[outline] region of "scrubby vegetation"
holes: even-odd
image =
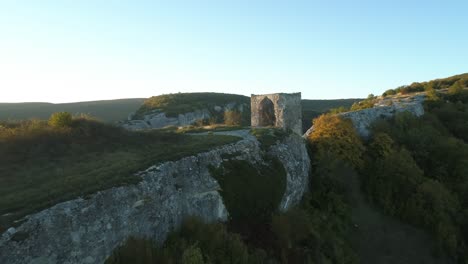
[[[383,121],[376,123],[373,129],[373,137],[368,144],[365,165],[362,173],[363,177],[363,186],[370,200],[381,208],[386,213],[397,217],[416,226],[422,227],[432,234],[438,242],[437,252],[451,256],[456,263],[468,263],[468,198],[468,136],[468,92],[460,90],[453,94],[441,94],[440,100],[431,100],[426,103],[427,113],[420,119],[406,113],[397,115],[393,120]]]
[[[0,229],[4,228],[11,221],[42,208],[50,206],[58,202],[89,194],[109,187],[138,182],[140,180],[132,174],[158,162],[175,159],[239,140],[237,137],[207,135],[209,136],[191,136],[165,131],[131,132],[87,118],[81,117],[71,119],[68,113],[59,113],[52,116],[49,122],[36,120],[13,123],[5,122],[0,124]]]
[[[302,110],[303,108],[302,117],[304,133],[308,129],[309,129],[311,124],[311,120],[312,120],[325,113],[334,109],[333,111],[339,111],[344,112],[349,111],[350,107],[355,103],[364,100],[362,99],[347,99],[325,100],[310,100],[304,99],[306,100],[302,100]]]
[[[341,106],[334,108],[332,108],[328,109],[327,113],[330,114],[338,114],[346,112],[355,111],[357,111],[374,107],[374,106],[378,101],[378,97],[373,95],[374,94],[370,94],[367,98],[363,100],[359,100],[355,101],[352,105],[348,106]]]
[[[255,129],[251,129],[250,133],[257,138],[261,145],[262,149],[267,150],[273,145],[277,143],[283,139],[291,133],[290,131],[286,131],[282,129],[278,128],[253,128]]]
[[[52,114],[48,121],[48,125],[52,127],[59,128],[71,127],[73,121],[72,119],[72,115],[70,113],[66,112],[59,112]]]
[[[241,113],[238,111],[229,110],[224,112],[224,122],[226,125],[233,126],[240,126],[242,123],[242,113]]]
[[[219,223],[211,224],[205,224],[201,220],[194,218],[189,218],[184,222],[179,230],[170,234],[163,246],[161,247],[149,240],[131,239],[123,246],[117,250],[106,262],[106,264],[131,263],[135,264],[156,263],[191,264],[218,263],[249,263],[256,264],[267,263],[267,256],[266,252],[260,249],[251,249],[245,244],[240,235],[228,231],[225,225]]]
[[[340,106],[336,108],[332,108],[328,110],[329,115],[330,114],[337,114],[345,112],[353,111],[357,111],[374,107],[374,105],[378,102],[378,98],[372,94],[371,94],[364,100],[360,100],[353,103],[350,107]]]
[[[250,107],[250,98],[242,95],[218,93],[179,93],[175,94],[170,94],[155,96],[146,99],[141,107],[136,111],[136,116],[139,117],[153,110],[159,110],[171,118],[181,114],[198,110],[205,109],[210,110],[216,106],[220,106],[222,107],[230,103],[243,104]],[[251,112],[247,109],[248,112]]]
[[[71,103],[52,104],[50,103],[0,103],[0,120],[16,120],[39,119],[48,119],[50,115],[56,112],[68,112],[74,115],[85,114],[93,116],[102,121],[111,123],[127,119],[129,113],[133,112],[140,107],[144,100],[143,98],[136,98],[132,99],[125,99],[111,100],[95,101]]]
[[[338,160],[345,161],[349,164],[357,167],[361,166],[364,147],[359,136],[355,130],[351,121],[336,115],[331,115],[323,115],[314,120],[314,131],[309,136],[309,141],[312,143],[314,155],[318,157],[321,161],[334,161]]]
[[[270,217],[277,209],[286,189],[286,172],[282,164],[279,160],[272,158],[267,158],[269,165],[258,164],[254,165],[247,161],[243,160],[232,160],[223,162],[219,168],[212,168],[211,172],[213,176],[219,183],[221,187],[220,193],[227,208],[230,213],[230,217],[231,225],[241,233],[248,234],[252,234],[254,230],[258,231],[269,222]]]
[[[456,75],[448,78],[438,79],[426,82],[418,83],[420,82],[415,82],[409,85],[401,86],[397,88],[388,90],[383,93],[382,96],[387,96],[401,94],[406,95],[404,94],[409,94],[417,92],[423,92],[431,89],[440,90],[446,89],[453,90],[458,90],[462,89],[461,87],[468,87],[468,73],[464,74]]]
[[[356,111],[374,107],[378,100],[378,98],[372,94],[370,94],[365,100],[358,102],[355,103],[351,106],[350,111]]]

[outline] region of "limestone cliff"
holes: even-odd
[[[162,242],[170,231],[178,226],[184,217],[191,215],[198,216],[207,221],[225,221],[229,214],[218,191],[220,187],[216,180],[211,176],[209,167],[218,167],[229,156],[254,163],[264,161],[265,152],[281,161],[286,171],[287,185],[279,209],[284,210],[299,202],[307,188],[310,162],[303,139],[295,135],[291,135],[272,146],[267,150],[262,150],[259,142],[246,131],[234,132],[245,137],[243,140],[193,156],[152,166],[134,176],[142,178],[138,184],[113,188],[99,192],[86,198],[81,198],[61,203],[35,214],[26,217],[26,221],[16,228],[11,228],[0,236],[0,263],[103,263],[113,250],[124,242],[131,236],[139,238],[148,238]]]
[[[380,118],[388,118],[393,116],[397,113],[405,112],[409,112],[417,116],[422,116],[424,113],[423,101],[424,103],[425,95],[420,95],[410,96],[402,98],[385,98],[381,100],[372,108],[349,112],[341,113],[339,115],[345,118],[349,118],[352,122],[360,136],[368,139],[370,126],[373,122]],[[306,137],[313,131],[313,126],[303,135]]]
[[[233,102],[223,106],[215,106],[209,109],[208,108],[196,110],[192,112],[181,113],[174,117],[168,116],[163,112],[159,110],[153,110],[147,113],[141,118],[135,118],[133,114],[130,115],[127,121],[120,122],[120,125],[125,128],[131,130],[140,130],[156,128],[162,128],[168,126],[184,126],[191,125],[195,123],[200,120],[206,120],[218,116],[222,117],[225,111],[235,110],[243,113],[246,107],[244,104]]]

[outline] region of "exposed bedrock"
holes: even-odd
[[[130,236],[138,238],[148,238],[162,243],[169,232],[178,226],[184,218],[190,215],[200,217],[206,221],[225,221],[229,214],[218,191],[220,186],[210,174],[209,166],[220,166],[224,157],[231,155],[238,159],[246,160],[252,163],[264,161],[265,154],[269,154],[280,160],[286,170],[287,184],[279,209],[284,210],[299,202],[308,186],[310,162],[303,139],[295,135],[291,135],[269,148],[266,153],[261,149],[258,141],[252,137],[247,137],[236,143],[217,148],[207,152],[154,166],[134,175],[143,179],[137,184],[112,188],[94,194],[86,198],[80,198],[58,204],[52,207],[26,217],[26,221],[16,228],[10,228],[0,236],[0,263],[103,263],[116,247],[124,243]]]

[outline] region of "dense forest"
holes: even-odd
[[[373,132],[374,136],[367,145],[362,171],[363,181],[363,187],[369,199],[386,213],[398,217],[404,221],[423,228],[433,235],[438,243],[437,251],[449,255],[455,263],[468,263],[467,249],[468,235],[468,132],[468,92],[461,90],[455,93],[441,94],[425,102],[427,113],[421,118],[416,118],[408,114],[397,115],[393,120],[381,120],[374,125]]]

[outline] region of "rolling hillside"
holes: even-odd
[[[36,118],[41,119],[47,119],[52,113],[56,112],[65,111],[74,114],[79,114],[81,113],[88,114],[103,121],[110,122],[115,122],[121,120],[126,119],[129,113],[133,112],[140,107],[144,100],[141,98],[133,98],[129,99],[122,99],[112,100],[94,101],[71,103],[56,104],[48,103],[0,103],[0,120],[19,120]]]

